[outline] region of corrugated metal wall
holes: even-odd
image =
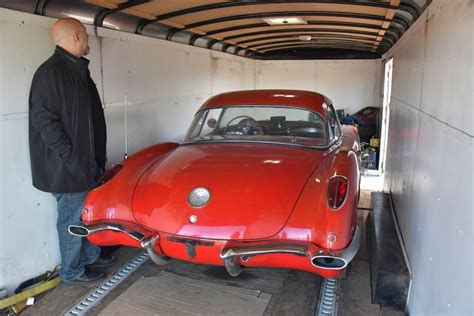
[[[385,187],[392,191],[396,211],[412,268],[413,280],[408,309],[411,315],[472,315],[473,309],[473,192],[473,136],[474,132],[473,115],[473,78],[474,74],[473,57],[474,1],[453,1],[439,0],[432,3],[428,9],[392,52],[394,66]]]

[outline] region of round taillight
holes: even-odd
[[[348,181],[346,177],[340,176],[333,176],[329,181],[328,188],[328,192],[327,199],[329,207],[333,209],[339,209],[345,202],[348,191]]]
[[[97,187],[98,187],[104,184],[110,180],[122,169],[122,165],[120,164],[118,164],[114,165],[105,171],[104,173],[99,179],[97,183]]]

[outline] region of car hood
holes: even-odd
[[[317,166],[323,152],[317,150],[304,148],[261,144],[197,144],[181,146],[148,169],[138,182],[133,198],[132,207],[134,216],[138,223],[154,230],[187,237],[238,240],[267,238],[275,234],[282,228],[289,217],[308,178]],[[210,193],[210,199],[203,207],[192,207],[187,200],[192,190],[199,187],[206,188]],[[190,218],[193,214],[198,220],[192,224]]]

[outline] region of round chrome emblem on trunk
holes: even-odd
[[[209,190],[203,187],[200,187],[196,188],[192,191],[191,192],[188,197],[188,202],[191,206],[196,208],[201,207],[208,203],[210,199],[210,194]]]

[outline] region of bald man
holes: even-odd
[[[93,189],[106,164],[106,130],[104,114],[98,92],[88,70],[89,60],[83,57],[89,53],[88,35],[84,26],[80,21],[71,18],[59,19],[53,26],[52,35],[56,48],[54,54],[38,68],[32,81],[29,99],[29,141],[33,186],[42,191],[52,193],[56,200],[58,213],[57,226],[62,263],[60,275],[64,282],[90,282],[102,278],[103,274],[99,269],[111,265],[113,258],[100,258],[100,248],[89,243],[86,239],[73,236],[68,233],[68,226],[72,224],[81,224],[81,216],[84,200],[89,190]]]

